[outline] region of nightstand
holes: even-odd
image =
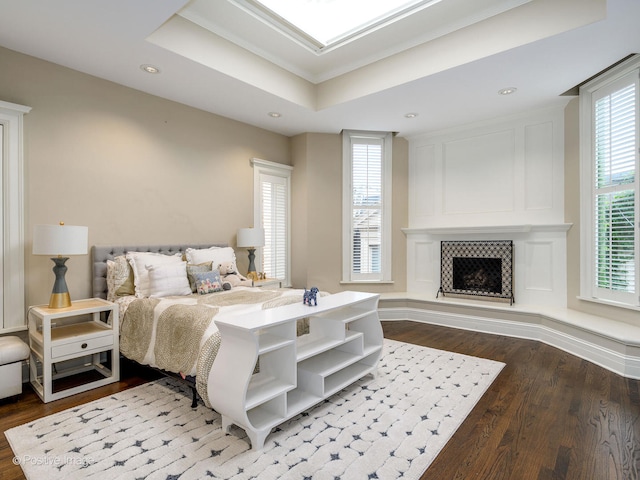
[[[35,391],[45,403],[101,386],[119,381],[119,322],[117,305],[101,298],[74,301],[71,307],[59,308],[50,308],[45,305],[30,307],[28,311],[28,322],[30,353],[30,381]],[[68,386],[71,382],[65,381],[67,388],[54,388],[54,382],[60,378],[78,375],[75,385]],[[90,374],[83,372],[98,372]]]
[[[261,280],[254,280],[253,283],[253,287],[272,288],[281,288],[281,280],[275,279],[265,279]]]

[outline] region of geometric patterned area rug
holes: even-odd
[[[190,408],[190,391],[171,379],[160,379],[8,430],[5,434],[27,479],[163,479],[307,479],[319,480],[330,479],[418,479],[437,455],[504,367],[502,363],[385,339],[376,377],[369,375],[302,414],[280,425],[268,436],[261,452],[252,451],[243,430],[233,426],[230,436],[222,433],[220,415],[201,404],[195,409]]]

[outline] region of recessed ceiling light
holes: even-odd
[[[405,117],[409,119],[411,119],[416,117],[420,114],[416,113],[409,113],[405,114]]]
[[[158,67],[148,64],[139,65],[141,66],[139,67],[144,71],[151,74],[156,74],[160,73],[160,69]]]
[[[518,90],[517,89],[516,87],[508,87],[506,88],[500,89],[498,92],[499,95],[509,95],[514,93]]]
[[[273,118],[280,118],[282,115],[280,113],[276,112],[269,112],[268,115]]]

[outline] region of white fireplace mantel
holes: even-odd
[[[401,229],[407,235],[417,234],[440,235],[457,235],[480,234],[510,234],[536,232],[566,232],[572,227],[573,223],[560,223],[558,224],[532,224],[510,225],[496,225],[464,226],[432,227],[406,228]]]
[[[568,230],[572,227],[572,223],[531,223],[521,224],[415,227],[403,228],[407,241],[407,291],[411,293],[435,295],[441,285],[440,276],[441,242],[445,240],[512,240],[514,247],[514,296],[517,303],[562,307],[566,307],[566,237]]]

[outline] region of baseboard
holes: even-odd
[[[496,334],[519,338],[539,341],[577,356],[627,378],[640,379],[640,348],[627,345],[617,340],[599,335],[585,335],[585,331],[547,317],[537,319],[532,317],[532,321],[527,322],[520,319],[512,321],[508,320],[415,308],[399,307],[382,308],[379,309],[379,320],[393,321],[406,320],[485,333]]]

